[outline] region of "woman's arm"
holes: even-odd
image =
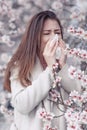
[[[37,79],[38,80],[33,81],[32,84],[33,85],[31,85],[26,88],[23,87],[20,83],[15,77],[16,76],[14,76],[10,78],[11,82],[12,97],[12,101],[15,109],[16,108],[19,112],[24,113],[28,113],[34,109],[47,95],[50,89],[51,89],[50,76],[50,70],[47,66],[46,70],[41,73]]]

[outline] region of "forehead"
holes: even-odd
[[[45,20],[43,28],[43,30],[48,29],[46,30],[53,29],[60,29],[60,27],[57,21],[52,19],[48,19],[46,20]]]

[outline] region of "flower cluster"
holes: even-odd
[[[81,27],[76,28],[72,26],[68,27],[68,31],[67,29],[68,33],[70,33],[72,35],[77,37],[81,39],[87,40],[87,31],[83,30],[85,29],[79,28]]]
[[[38,112],[40,113],[38,113],[40,118],[41,118],[44,123],[44,125],[43,130],[57,130],[57,128],[56,127],[52,127],[51,124],[52,121],[54,117],[54,114],[49,112],[47,112],[45,108],[40,109]]]
[[[9,12],[9,7],[7,3],[4,1],[0,1],[0,12],[3,12],[1,13],[2,15],[7,14],[8,10]]]
[[[11,97],[11,94],[7,92],[1,92],[0,95],[1,96],[0,101],[0,113],[3,114],[7,121],[8,120],[9,122],[13,121],[13,108],[10,101]]]
[[[5,72],[6,66],[5,65],[1,66],[0,64],[0,78],[2,75],[3,77]]]
[[[74,91],[70,93],[69,98],[68,100],[64,101],[65,105],[66,105],[68,106],[66,110],[65,116],[67,123],[67,128],[70,130],[83,130],[83,126],[86,130],[87,128],[87,107],[86,109],[87,103],[87,94],[86,94],[87,92],[85,91],[82,93],[77,92],[79,91]]]
[[[39,110],[40,117],[41,119],[42,117],[43,121],[47,121],[45,120],[50,121],[53,119],[54,115],[55,114],[49,113],[43,108]]]
[[[65,117],[67,122],[67,129],[70,130],[87,130],[87,75],[83,74],[85,73],[80,70],[75,68],[76,67],[71,66],[69,69],[69,76],[70,78],[75,80],[79,80],[80,83],[82,87],[80,92],[73,90],[75,91],[73,91],[69,94],[69,98],[68,99],[64,101],[64,103],[66,107]]]
[[[54,89],[56,86],[60,86],[61,78],[62,77],[58,76],[59,67],[59,63],[57,61],[54,65],[53,63],[52,71],[53,77],[54,78],[52,86]]]
[[[55,80],[57,76],[59,70],[58,69],[58,64],[57,62],[54,66],[53,64],[53,74],[55,83],[55,87],[51,89],[49,93],[50,94],[50,98],[49,100],[55,103],[57,104],[55,105],[62,104],[65,108],[67,110],[62,112],[64,113],[61,116],[65,115],[64,116],[66,120],[67,126],[67,130],[86,130],[87,128],[87,75],[86,75],[80,70],[78,68],[78,71],[75,67],[71,66],[70,67],[68,70],[69,74],[68,72],[70,78],[75,80],[79,80],[82,87],[80,92],[76,91],[75,90],[70,93],[68,99],[64,100],[63,101],[62,95],[60,89],[60,85],[58,86],[58,85],[61,81],[62,80],[58,80],[58,82]],[[43,108],[40,112],[39,114],[41,119],[43,120],[44,124],[44,130],[57,130],[57,128],[52,128],[51,125],[52,121],[55,117],[58,118],[59,116],[56,116],[52,113],[47,112],[45,108]],[[54,88],[57,87],[59,88],[59,91],[58,91]],[[59,79],[61,79],[60,77]],[[54,85],[54,82],[53,83]]]
[[[82,71],[79,69],[74,68],[76,67],[70,66],[68,70],[69,72],[69,77],[73,79],[76,79],[74,78],[78,79],[83,87],[87,87],[87,75],[84,74],[84,71]]]
[[[13,40],[12,42],[9,35],[3,35],[0,39],[0,41],[10,47],[11,47],[15,44]]]
[[[60,95],[58,91],[54,89],[51,89],[49,93],[51,95],[51,99],[50,100],[54,102],[58,102],[57,101],[60,97]]]
[[[80,59],[84,61],[87,61],[87,51],[79,48],[76,49],[76,48],[71,49],[67,44],[67,46],[65,50],[66,53],[70,55],[68,56],[75,56]]]
[[[80,21],[85,19],[85,16],[83,12],[81,12],[77,7],[72,13],[70,16],[70,18],[76,20]]]

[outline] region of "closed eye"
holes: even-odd
[[[55,32],[55,34],[61,34],[61,32]]]
[[[51,33],[43,33],[43,35],[49,35]]]

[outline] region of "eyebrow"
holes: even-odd
[[[61,31],[61,29],[56,29],[53,31]],[[51,31],[51,29],[47,29],[49,30],[42,30],[45,31]]]

